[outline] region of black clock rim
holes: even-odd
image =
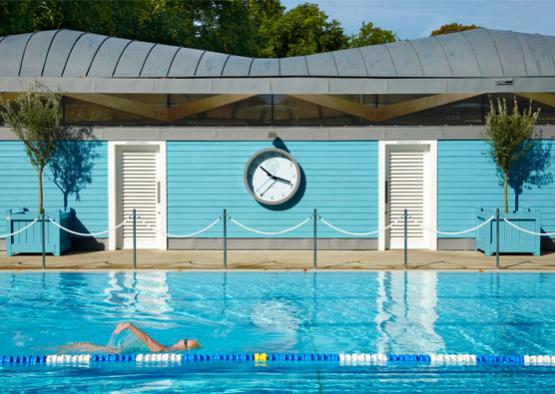
[[[292,155],[288,152],[282,149],[276,148],[266,148],[258,151],[253,154],[249,159],[246,164],[244,168],[243,177],[245,187],[248,191],[251,196],[258,202],[263,205],[272,206],[276,206],[281,205],[287,202],[293,198],[297,193],[300,187],[302,181],[300,167],[298,163]],[[295,165],[298,175],[298,179],[293,190],[287,197],[277,201],[271,202],[264,200],[258,198],[252,189],[248,179],[248,170],[256,158],[261,155],[268,152],[274,152],[284,156],[291,161]]]

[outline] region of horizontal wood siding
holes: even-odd
[[[486,155],[488,145],[485,141],[475,140],[446,140],[438,142],[438,228],[443,231],[452,232],[460,231],[476,225],[475,210],[480,207],[498,207],[502,209],[504,205],[502,179],[497,175],[496,166]],[[539,188],[535,186],[525,187],[519,199],[519,206],[537,209],[541,211],[541,226],[544,232],[555,232],[555,180]],[[551,150],[551,165],[550,169],[555,179],[555,142],[543,140],[544,147]],[[509,209],[514,209],[515,203],[514,191],[509,188]],[[463,236],[452,236],[456,238],[474,238],[474,233]],[[443,235],[439,238],[450,238]]]
[[[174,234],[186,234],[199,230],[221,215],[223,207],[228,209],[228,214],[248,226],[265,231],[277,231],[293,226],[311,215],[314,208],[318,208],[320,214],[334,224],[349,231],[360,232],[370,231],[377,227],[378,144],[374,141],[298,141],[286,142],[291,153],[298,161],[305,174],[306,188],[303,198],[294,206],[281,211],[269,209],[259,204],[250,196],[243,183],[243,173],[246,162],[258,150],[273,146],[269,141],[167,141],[168,232]],[[301,228],[279,237],[312,237],[312,221]],[[228,233],[230,237],[261,237],[245,231],[230,222]],[[319,223],[319,237],[346,237]],[[221,237],[223,227],[219,225],[198,237]]]
[[[38,208],[38,187],[36,171],[31,165],[20,141],[0,141],[0,234],[4,234],[6,227],[5,218],[6,209],[24,207],[36,212]],[[96,157],[91,172],[91,183],[87,184],[80,192],[80,201],[75,200],[75,195],[69,196],[68,206],[75,209],[78,220],[82,222],[85,228],[78,228],[79,231],[99,232],[108,228],[108,179],[107,146],[105,142],[95,141],[94,143],[86,142],[78,142],[84,144],[95,144],[93,150]],[[63,195],[59,188],[53,183],[51,171],[47,168],[43,177],[45,211],[63,208]]]

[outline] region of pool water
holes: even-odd
[[[495,273],[379,272],[328,272],[306,273],[268,272],[148,272],[75,273],[0,273],[0,353],[12,355],[53,354],[64,344],[82,341],[106,344],[117,322],[131,321],[165,344],[171,344],[182,338],[199,338],[205,353],[228,352],[283,352],[533,354],[555,354],[555,273]],[[40,366],[29,367],[0,366],[0,391],[44,390],[59,391],[65,389],[94,392],[213,391],[368,391],[512,391],[555,388],[555,367],[451,367],[409,366],[339,367],[330,364],[256,367],[229,363],[189,365],[177,367],[92,366],[88,368]]]

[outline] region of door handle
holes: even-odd
[[[160,204],[160,181],[157,181],[156,188],[156,196],[157,204]]]
[[[385,184],[385,204],[388,204],[389,202],[389,193],[388,186],[388,182],[386,179]]]

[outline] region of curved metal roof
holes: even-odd
[[[452,34],[305,56],[276,59],[249,58],[193,49],[130,40],[68,30],[54,30],[0,37],[0,77],[63,77],[94,78],[151,78],[258,77],[399,78],[547,77],[555,76],[555,37],[506,31],[479,29]]]

